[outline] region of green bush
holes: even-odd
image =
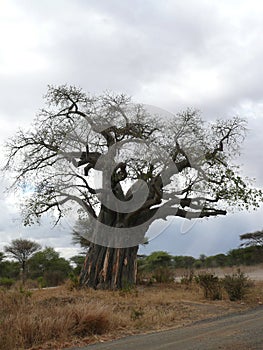
[[[7,277],[4,277],[0,278],[0,286],[3,287],[10,288],[15,282],[15,280]]]
[[[46,281],[43,276],[41,276],[37,278],[38,286],[38,288],[41,288],[39,289],[47,287],[47,285]]]
[[[224,279],[223,280],[223,285],[228,295],[230,300],[233,301],[241,300],[245,295],[248,291],[251,286],[252,288],[252,283],[249,279],[244,273],[239,270],[235,273],[231,275],[226,275]]]
[[[204,294],[205,298],[213,300],[221,300],[222,298],[222,286],[221,282],[219,278],[213,274],[209,273],[203,273],[195,277],[196,282],[201,286],[204,292]]]

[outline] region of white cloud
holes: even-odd
[[[0,74],[4,76],[18,76],[27,73],[31,74],[43,69],[46,67],[46,61],[45,56],[38,52],[39,40],[42,37],[41,33],[41,29],[34,20],[29,18],[16,7],[14,3],[6,1],[2,1],[0,5],[1,12],[0,13],[0,39],[2,47],[0,58]]]

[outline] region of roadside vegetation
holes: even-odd
[[[20,262],[5,252],[0,252],[0,349],[10,350],[17,349],[60,349],[113,339],[127,335],[179,327],[203,319],[243,310],[263,303],[263,280],[253,281],[246,274],[254,270],[263,270],[263,246],[257,245],[245,245],[228,253],[207,257],[203,254],[197,259],[185,256],[173,256],[164,251],[154,252],[148,256],[138,256],[138,265],[137,286],[132,288],[128,285],[121,290],[111,291],[79,288],[78,277],[85,255],[74,256],[69,260],[64,259],[51,247],[39,247],[26,261],[23,271]]]
[[[189,324],[198,320],[240,311],[257,305],[263,301],[263,282],[256,282],[247,289],[241,300],[231,301],[226,289],[221,290],[222,294],[220,298],[210,298],[210,294],[205,295],[203,286],[197,282],[198,274],[191,279],[186,278],[179,282],[160,283],[154,282],[150,284],[139,285],[133,289],[126,288],[120,291],[107,291],[88,289],[76,289],[70,280],[58,288],[30,290],[14,287],[10,289],[2,288],[0,292],[0,349],[10,350],[19,349],[61,349],[69,347],[106,341],[127,335],[154,331],[178,327]]]
[[[74,256],[68,260],[60,256],[60,254],[51,247],[47,247],[43,248],[39,246],[37,250],[39,250],[28,256],[28,243],[34,243],[34,242],[21,239],[13,240],[10,245],[5,247],[5,252],[0,252],[0,287],[9,287],[21,284],[29,288],[34,288],[53,287],[63,284],[68,278],[76,279],[84,262],[84,256]],[[15,252],[13,248],[18,248]]]
[[[138,255],[138,269],[137,282],[141,283],[154,281],[160,283],[167,283],[172,281],[176,278],[183,278],[194,270],[201,271],[205,269],[227,268],[228,266],[232,270],[241,266],[251,266],[263,264],[263,245],[258,243],[259,233],[241,235],[241,240],[246,242],[241,247],[231,250],[226,254],[219,254],[212,256],[206,256],[202,253],[198,259],[191,256],[173,256],[166,252],[162,251],[153,252],[148,256]],[[37,251],[33,253],[21,265],[21,259],[17,258],[14,254],[10,254],[10,249],[0,253],[0,287],[11,287],[21,282],[29,288],[35,288],[52,287],[62,285],[68,278],[77,284],[79,274],[84,263],[85,253],[71,257],[68,261],[51,247],[37,247]],[[8,248],[20,240],[13,240]],[[21,251],[19,257],[23,255]],[[88,247],[84,248],[87,252]]]

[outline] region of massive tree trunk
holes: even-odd
[[[99,223],[103,224],[106,229],[99,225],[94,228],[94,238],[103,237],[103,235],[112,237],[111,244],[100,245],[95,243],[90,245],[80,276],[80,285],[97,289],[109,289],[114,290],[133,286],[136,284],[137,266],[137,254],[139,245],[143,240],[149,224],[147,223],[148,215],[144,211],[124,214],[122,214],[117,206],[116,210],[108,209],[106,206],[102,205],[97,219]],[[114,194],[119,200],[124,201],[126,200],[119,182],[114,182],[111,177],[111,185]],[[127,232],[120,240],[116,231],[116,237],[108,232],[108,228],[120,228]],[[130,243],[125,242],[125,236]],[[104,203],[107,202],[104,198]]]
[[[136,282],[137,266],[137,256],[138,246],[123,248],[116,248],[104,247],[93,243],[90,247],[83,266],[80,277],[80,285],[96,289],[112,289],[112,290],[125,288],[134,286]]]

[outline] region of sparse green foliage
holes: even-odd
[[[7,277],[1,277],[0,280],[0,287],[4,287],[9,288],[15,283],[15,280]]]
[[[228,257],[224,254],[216,254],[218,255],[210,256],[206,257],[205,262],[205,267],[220,267],[227,266],[228,262],[227,261]]]
[[[249,265],[253,265],[258,264],[263,262],[263,247],[261,246],[247,246],[249,247],[233,249],[229,251],[226,258],[226,265],[230,266]]]
[[[245,247],[252,246],[262,246],[263,248],[263,230],[259,231],[257,231],[250,233],[248,233],[240,235],[241,242],[242,241],[246,241],[240,246],[247,246]]]
[[[85,255],[76,255],[70,258],[71,263],[75,266],[73,266],[74,274],[78,276],[79,276],[85,260]]]
[[[32,291],[26,288],[23,287],[25,286],[20,285],[19,289],[19,293],[24,296],[25,296],[26,299],[28,299],[32,297]]]
[[[137,295],[137,291],[135,285],[130,283],[128,283],[130,282],[126,280],[123,282],[123,286],[121,290],[119,291],[119,295],[124,296],[125,296],[135,293],[135,295]]]
[[[167,283],[173,281],[174,277],[174,273],[172,269],[173,261],[173,257],[166,252],[162,251],[156,251],[145,257],[140,257],[138,260],[138,270],[140,274],[145,273],[150,273],[150,279],[154,280],[159,283]],[[149,280],[149,275],[148,278]]]
[[[201,286],[204,292],[204,297],[213,300],[222,300],[222,295],[223,287],[228,295],[230,300],[233,301],[241,300],[245,295],[253,284],[245,274],[238,269],[237,273],[230,275],[226,275],[222,280],[214,274],[208,273],[203,273],[196,276],[195,277],[196,282]]]
[[[60,257],[59,253],[55,251],[53,247],[47,247],[42,251],[38,252],[28,261],[29,273],[30,277],[34,279],[42,276],[47,286],[55,286],[64,282],[64,281],[72,270],[69,261],[61,257]]]
[[[230,300],[233,301],[241,300],[245,295],[248,291],[249,289],[252,285],[252,283],[246,275],[239,269],[237,272],[231,275],[226,275],[224,279],[223,280],[223,285],[228,295]]]
[[[153,270],[157,267],[167,267],[172,265],[172,256],[168,253],[164,251],[155,251],[148,256],[146,257],[146,261],[147,267],[149,270]]]
[[[47,284],[43,276],[40,276],[37,278],[38,286],[40,289],[43,288],[47,287]]]
[[[192,269],[188,269],[183,275],[183,277],[181,279],[181,283],[187,286],[190,286],[192,283],[194,279],[194,270]]]
[[[77,275],[72,272],[69,274],[69,278],[68,289],[71,290],[78,289],[79,287],[79,280]]]
[[[5,255],[3,254],[5,253],[0,252],[0,278],[7,278],[16,280],[19,276],[20,270],[19,263],[15,261],[13,261],[7,260]]]
[[[36,242],[24,239],[14,239],[16,240],[12,240],[11,244],[7,246],[4,247],[6,253],[19,262],[22,272],[22,282],[25,283],[26,277],[26,271],[27,263],[30,257],[39,250],[41,249],[41,246]]]
[[[215,276],[215,274],[209,273],[201,273],[203,274],[198,274],[195,279],[196,281],[202,288],[203,289],[205,298],[213,300],[221,300],[222,298],[222,285],[218,276]]]
[[[184,268],[189,269],[193,268],[194,265],[196,260],[194,257],[188,256],[174,256],[173,259],[173,264],[175,268]]]

